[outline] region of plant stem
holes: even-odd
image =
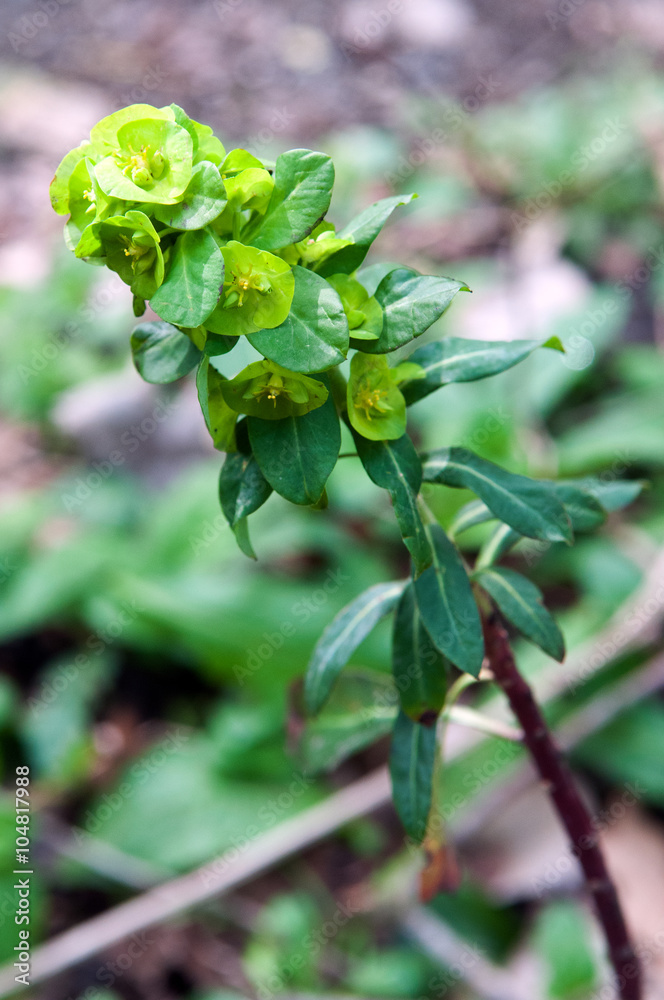
[[[486,650],[492,671],[523,731],[523,739],[571,842],[573,854],[578,860],[584,873],[587,889],[591,896],[606,939],[609,957],[617,979],[618,994],[621,1000],[641,1000],[641,969],[630,940],[614,884],[607,870],[590,814],[581,798],[570,772],[550,733],[529,686],[518,671],[507,633],[494,611],[485,621]]]

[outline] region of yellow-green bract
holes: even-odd
[[[293,373],[270,361],[264,360],[249,365],[233,379],[221,383],[221,392],[228,406],[240,413],[275,420],[290,416],[301,416],[322,405],[328,397],[328,390],[321,382],[304,375]]]

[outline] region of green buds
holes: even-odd
[[[328,258],[341,249],[353,244],[353,240],[349,238],[344,239],[336,237],[334,226],[326,222],[321,222],[308,237],[296,244],[293,248],[303,265],[311,265],[315,268],[323,264]]]
[[[271,361],[263,360],[249,365],[234,378],[221,384],[221,391],[228,406],[238,412],[271,420],[277,420],[289,416],[301,416],[323,405],[329,392],[321,382],[304,375],[293,373]]]
[[[359,281],[346,274],[336,274],[328,277],[329,283],[335,288],[341,299],[348,320],[351,337],[357,340],[377,340],[382,330],[383,324],[383,311],[375,298],[369,296],[366,290]],[[344,241],[333,240],[329,242],[343,243]]]

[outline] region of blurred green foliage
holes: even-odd
[[[364,588],[403,573],[404,561],[383,492],[366,481],[353,457],[340,463],[330,482],[329,512],[295,511],[275,495],[254,517],[253,542],[261,557],[256,566],[239,553],[214,500],[219,457],[200,458],[158,488],[140,472],[119,468],[68,510],[63,500],[93,468],[64,436],[53,413],[63,394],[127,366],[130,317],[115,288],[63,256],[36,295],[4,289],[0,298],[9,331],[0,344],[0,392],[4,417],[36,430],[53,466],[42,489],[18,493],[0,508],[0,635],[5,673],[0,680],[0,752],[8,777],[18,763],[30,764],[35,795],[51,811],[64,805],[84,847],[99,839],[166,874],[186,870],[233,846],[241,852],[263,831],[321,798],[334,784],[324,772],[385,734],[395,708],[387,671],[389,633],[381,627],[359,648],[325,711],[292,750],[285,737],[289,685],[301,677],[315,640],[337,611]],[[583,295],[537,328],[537,336],[560,336],[568,353],[541,352],[481,386],[451,385],[412,408],[413,426],[424,448],[459,443],[518,472],[544,477],[606,472],[607,480],[646,478],[650,486],[628,512],[573,547],[522,544],[514,563],[546,591],[570,649],[596,632],[641,582],[644,561],[664,539],[664,393],[664,359],[657,341],[664,289],[659,173],[643,125],[663,117],[664,80],[624,68],[612,77],[551,87],[452,118],[445,139],[421,165],[408,159],[416,139],[438,127],[441,106],[415,98],[401,143],[370,126],[322,143],[338,163],[340,220],[362,203],[370,179],[402,165],[393,187],[421,194],[408,211],[408,227],[462,222],[471,212],[499,208],[514,242],[546,214],[555,229],[552,256],[574,267]],[[365,996],[420,997],[438,967],[385,918],[360,913],[331,936],[322,931],[339,905],[310,865],[292,865],[238,939],[246,982],[256,989],[273,981],[275,995],[337,988]],[[600,973],[585,914],[576,903],[525,900],[529,906],[505,906],[465,881],[459,894],[434,900],[432,912],[499,964],[526,934],[544,966],[549,997],[575,999],[589,991]],[[646,805],[662,809],[663,707],[655,701],[632,706],[580,744],[573,759],[606,787],[637,786]],[[443,771],[441,795],[460,814],[513,771],[521,752],[493,737]],[[63,860],[46,863],[33,904],[40,934],[57,894],[91,887],[117,898],[117,885],[90,865],[84,849],[76,864]],[[477,293],[511,294],[500,229],[483,249],[459,261],[436,260],[435,269],[459,273]],[[339,842],[380,871],[387,861],[385,833],[375,820],[345,830]],[[645,663],[646,650],[550,709],[556,723]],[[98,781],[105,726],[120,730],[128,712],[137,735]],[[12,955],[11,875],[0,884],[0,958]],[[475,307],[470,295],[440,320],[431,335],[462,335]],[[471,496],[462,490],[436,490],[427,498],[446,524]],[[11,864],[14,835],[11,797],[0,800],[0,857]],[[636,266],[617,276],[603,264],[607,248],[618,240]],[[540,651],[519,646],[520,661],[529,675],[546,668]],[[471,552],[487,537],[482,524],[463,537]],[[198,1000],[230,1000],[234,992],[197,993]],[[351,759],[344,779],[359,773]],[[650,318],[638,327],[638,308]]]

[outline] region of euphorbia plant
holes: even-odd
[[[139,324],[130,338],[136,368],[148,382],[169,383],[194,370],[202,412],[216,448],[226,453],[219,484],[221,507],[243,551],[253,557],[247,520],[275,491],[292,503],[317,508],[326,507],[326,483],[339,458],[342,420],[348,425],[367,476],[390,494],[397,523],[413,564],[409,579],[372,586],[339,614],[320,637],[306,675],[304,693],[307,712],[319,713],[344,665],[380,619],[394,612],[393,672],[400,703],[394,726],[390,759],[395,806],[411,839],[436,848],[431,804],[437,748],[437,720],[468,677],[477,678],[482,667],[502,687],[523,730],[523,740],[549,790],[587,879],[624,1000],[639,1000],[639,972],[592,822],[556,749],[529,688],[517,670],[503,620],[558,661],[564,658],[563,636],[534,584],[499,561],[521,538],[572,543],[574,532],[591,530],[605,519],[607,511],[628,502],[637,490],[630,484],[607,486],[598,480],[538,481],[505,470],[462,447],[448,446],[419,455],[406,429],[407,408],[448,383],[477,381],[508,369],[540,347],[560,349],[558,341],[479,341],[448,337],[415,349],[405,360],[393,354],[422,335],[466,286],[461,280],[420,274],[410,267],[363,266],[369,248],[394,209],[416,196],[390,196],[372,205],[339,231],[326,219],[334,178],[333,162],[324,153],[294,148],[267,165],[242,148],[227,152],[209,128],[191,120],[180,108],[133,105],[106,118],[59,165],[50,190],[55,211],[68,215],[65,239],[78,258],[112,268],[133,292],[135,314],[142,317],[148,301],[159,319]],[[420,497],[422,483],[471,490],[478,498],[465,506],[445,532]],[[498,522],[471,569],[456,544],[458,535],[481,522]],[[260,358],[228,377],[219,366],[243,336]]]

